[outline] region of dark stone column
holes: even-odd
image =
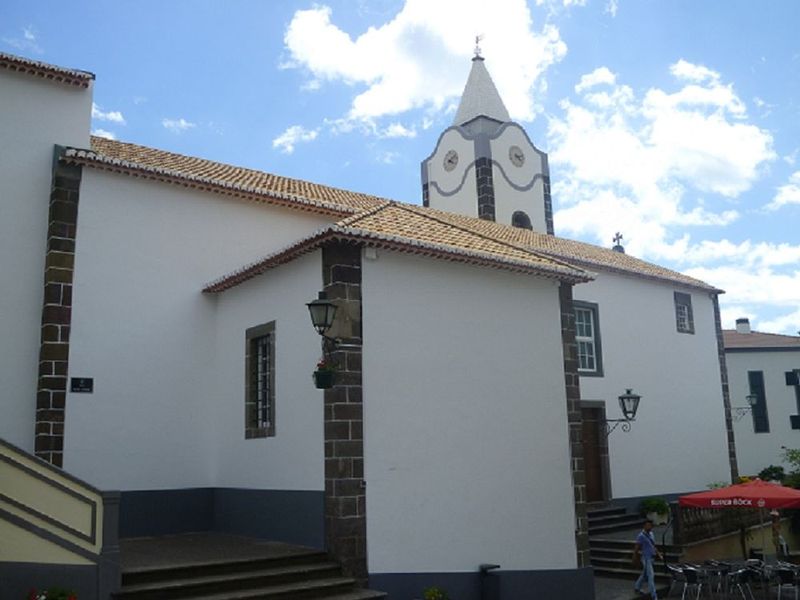
[[[726,427],[729,459],[731,478],[732,483],[738,483],[739,475],[734,433],[732,422],[729,385],[723,335],[722,331],[718,295],[714,293],[712,296],[717,344],[718,357],[720,368],[721,385],[723,400],[724,414]]]
[[[64,422],[68,368],[75,244],[81,171],[81,167],[61,164],[58,159],[57,147],[51,188],[48,223],[41,334],[40,338],[39,371],[36,402],[35,455],[59,467],[63,466]]]
[[[548,158],[545,153],[542,158],[543,162],[543,189],[544,203],[545,219],[547,234],[554,235],[553,209],[552,208],[551,189]]]
[[[335,325],[327,334],[339,340],[331,355],[337,369],[333,387],[324,392],[325,480],[325,519],[327,548],[342,565],[346,573],[366,583],[366,494],[364,472],[362,387],[361,274],[361,247],[356,245],[340,242],[322,248],[323,283],[327,298],[338,305]]]
[[[570,452],[576,520],[575,536],[577,551],[577,567],[586,567],[590,565],[584,462],[582,438],[582,418],[580,404],[580,390],[578,370],[577,344],[575,340],[576,330],[572,291],[572,285],[562,282],[559,289],[564,366],[564,371],[568,421]]]
[[[478,217],[482,219],[496,221],[495,210],[495,203],[492,168],[492,162],[490,157],[481,157],[476,159],[475,163],[476,171],[476,183],[478,199]]]

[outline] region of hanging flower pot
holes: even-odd
[[[328,389],[332,387],[335,373],[334,371],[326,370],[318,370],[313,373],[313,377],[315,384],[316,388],[321,389]]]
[[[332,365],[323,359],[317,364],[317,368],[313,375],[314,382],[317,389],[329,389],[333,386],[335,374],[335,370]]]

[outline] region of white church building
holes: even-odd
[[[501,598],[522,598],[533,588],[546,597],[593,598],[586,515],[587,503],[689,492],[738,474],[716,288],[700,281],[628,255],[620,245],[608,249],[555,236],[547,156],[509,116],[480,56],[475,58],[455,120],[421,164],[423,207],[89,135],[94,75],[0,53],[0,383],[0,439],[19,456],[30,453],[102,491],[119,491],[118,535],[131,537],[214,530],[328,549],[350,571],[399,600],[415,598],[429,585],[442,585],[454,599],[478,600],[480,564],[495,563]],[[31,544],[60,544],[41,532],[55,517],[27,507],[21,494],[0,477],[0,532]],[[311,377],[322,351],[306,306],[322,292],[336,307],[333,387],[319,391]],[[642,396],[635,421],[609,433],[621,415],[618,398],[628,390]],[[12,559],[0,552],[0,574],[36,572],[34,558]],[[60,545],[66,555],[86,545],[78,539]],[[7,459],[0,466],[28,465],[28,458]]]

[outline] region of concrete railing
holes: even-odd
[[[120,494],[103,492],[55,467],[0,439],[0,574],[7,592],[18,587],[23,597],[29,589],[57,585],[77,589],[80,599],[99,598],[104,600],[119,587],[118,508]]]

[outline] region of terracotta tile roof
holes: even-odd
[[[723,337],[725,350],[749,350],[757,349],[764,350],[768,349],[785,350],[795,350],[800,351],[800,336],[796,336],[768,333],[753,331],[749,333],[739,333],[735,330],[723,330]]]
[[[173,183],[329,215],[338,218],[353,216],[337,224],[339,228],[355,227],[359,236],[397,237],[419,243],[459,248],[459,252],[488,252],[500,260],[518,259],[529,262],[532,256],[552,260],[555,264],[579,266],[581,270],[603,270],[659,280],[712,292],[722,292],[700,280],[631,256],[589,244],[466,216],[413,205],[407,205],[372,196],[156,149],[92,136],[90,150],[71,148],[66,150],[63,160]],[[329,230],[328,235],[343,235],[343,230]],[[388,204],[392,206],[391,210],[373,212]],[[307,238],[297,245],[312,243]]]
[[[311,236],[207,285],[204,292],[220,292],[235,286],[272,268],[285,263],[332,240],[345,241],[437,258],[450,261],[497,268],[514,272],[527,273],[574,283],[589,281],[593,278],[592,274],[561,261],[508,242],[496,240],[474,231],[447,223],[430,214],[426,208],[386,201],[381,207],[347,218],[321,230]]]
[[[95,78],[94,74],[85,71],[60,67],[46,63],[25,58],[6,53],[0,52],[0,67],[12,71],[34,75],[45,79],[80,87],[87,88]]]
[[[632,256],[587,243],[550,235],[494,222],[428,208],[436,217],[449,223],[476,231],[494,239],[511,243],[592,270],[604,270],[664,281],[717,293],[722,291],[700,280]]]
[[[75,162],[149,178],[252,199],[337,216],[358,213],[379,205],[386,200],[374,196],[335,188],[208,160],[93,136],[91,140],[91,150],[72,148],[67,149],[63,159],[68,162]]]

